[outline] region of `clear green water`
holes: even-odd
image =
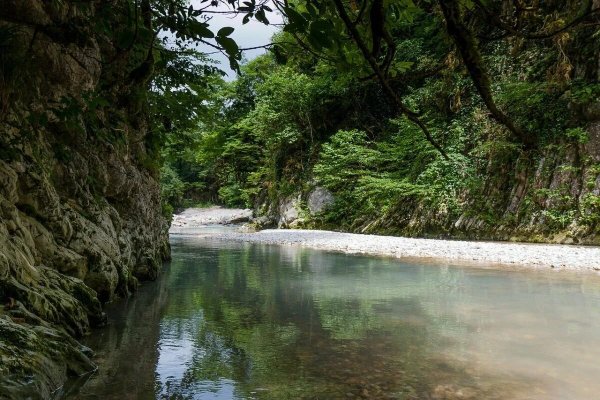
[[[297,248],[216,242],[205,239],[173,237],[173,259],[157,282],[144,285],[136,296],[109,309],[111,325],[96,332],[86,343],[96,350],[100,371],[86,381],[75,384],[68,398],[79,399],[542,399],[595,399],[600,394],[600,279],[594,275],[579,275],[556,272],[514,272],[440,265],[421,265],[382,258],[337,254]]]

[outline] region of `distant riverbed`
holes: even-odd
[[[215,207],[204,209],[188,209],[175,217],[171,233],[178,235],[208,236],[217,240],[299,246],[317,249],[355,254],[366,254],[408,259],[413,258],[442,260],[498,268],[535,268],[595,272],[600,271],[600,248],[589,246],[529,244],[519,243],[421,239],[387,236],[355,234],[313,230],[292,230],[284,229],[249,232],[231,229],[223,231],[204,229],[212,224],[224,224],[246,220],[252,215],[250,210],[225,209]]]

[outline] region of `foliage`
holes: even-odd
[[[174,210],[173,206],[181,206],[185,189],[185,184],[173,169],[168,165],[164,165],[161,170],[161,197],[163,201],[163,213],[168,216],[170,216]]]
[[[507,12],[488,2],[459,2],[454,17],[439,2],[394,0],[383,3],[383,20],[372,21],[376,1],[340,2],[313,2],[297,0],[274,4],[285,17],[284,30],[274,36],[271,52],[242,66],[237,81],[225,84],[217,76],[196,93],[210,112],[197,112],[189,118],[197,123],[185,127],[186,145],[167,147],[167,152],[185,160],[170,164],[186,183],[202,191],[203,199],[231,206],[246,206],[273,213],[283,199],[300,194],[303,202],[314,185],[326,186],[337,200],[326,214],[314,218],[309,224],[356,230],[372,227],[400,231],[416,223],[421,231],[436,224],[449,230],[460,215],[473,216],[491,226],[504,223],[513,225],[535,213],[544,214],[552,229],[563,229],[580,214],[574,211],[574,200],[543,199],[543,190],[530,196],[515,213],[506,212],[517,174],[535,164],[542,151],[586,144],[588,138],[584,116],[592,111],[598,89],[589,61],[573,62],[579,55],[567,44],[590,37],[589,28],[575,24],[568,35],[550,32],[556,19],[573,17],[573,10],[552,4],[536,6],[540,12],[524,20],[520,31],[513,31],[492,15]],[[247,2],[239,9],[250,17],[267,20],[268,10],[258,3]],[[590,60],[597,59],[597,48],[586,48]],[[450,30],[453,25],[468,30],[459,34]],[[383,24],[383,31],[377,31],[377,22]],[[411,215],[417,209],[422,215]]]
[[[571,139],[577,143],[579,143],[583,144],[587,142],[589,138],[588,139],[588,134],[586,130],[580,127],[576,128],[566,129],[565,136],[570,139]]]

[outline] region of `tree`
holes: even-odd
[[[402,60],[398,60],[395,42],[391,32],[396,24],[414,19],[419,13],[429,13],[435,18],[437,11],[429,1],[397,0],[386,1],[380,0],[335,0],[324,2],[275,0],[275,5],[288,18],[284,30],[291,33],[302,48],[320,57],[330,58],[337,54],[344,58],[347,45],[354,44],[382,86],[385,93],[396,106],[399,112],[420,128],[430,143],[446,158],[446,154],[417,113],[408,108],[390,81],[402,64]],[[489,75],[481,58],[476,36],[468,26],[475,26],[481,30],[492,27],[497,38],[513,35],[528,40],[540,40],[554,37],[585,22],[596,22],[600,8],[594,9],[592,0],[585,0],[573,14],[572,5],[561,2],[544,5],[525,6],[521,1],[508,2],[504,1],[484,2],[477,0],[437,0],[445,22],[447,36],[451,38],[475,86],[491,115],[496,121],[505,126],[525,149],[533,149],[536,139],[533,132],[527,132],[497,106],[492,93]],[[504,15],[513,15],[511,23],[503,19]],[[548,21],[549,15],[556,15],[553,20]]]

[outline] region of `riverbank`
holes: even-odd
[[[414,258],[444,260],[452,262],[521,268],[552,269],[595,272],[600,270],[600,247],[564,245],[553,245],[499,242],[489,242],[425,239],[345,233],[328,231],[279,229],[254,232],[221,231],[209,232],[199,232],[194,229],[201,225],[198,221],[221,221],[226,224],[233,221],[222,216],[227,215],[241,215],[244,210],[229,210],[218,208],[209,209],[189,209],[175,217],[179,224],[171,229],[171,234],[184,235],[195,235],[219,240],[295,246],[354,254],[363,254],[404,258]]]
[[[171,223],[170,234],[189,233],[190,229],[194,229],[208,225],[227,225],[248,222],[252,216],[252,210],[248,209],[229,209],[216,206],[204,208],[188,208],[177,214],[173,215],[173,219]]]

